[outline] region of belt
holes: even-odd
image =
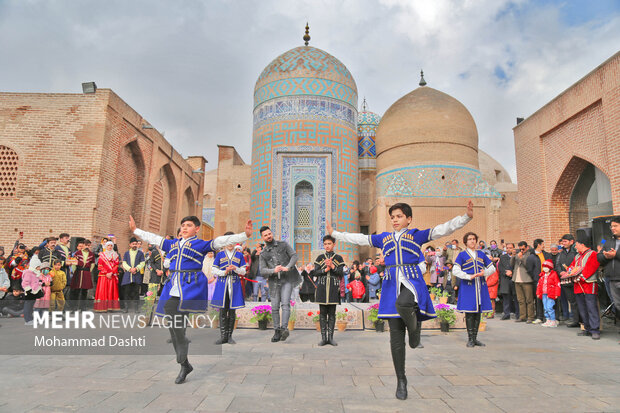
[[[192,274],[194,275],[193,279],[194,283],[198,278],[197,273],[201,273],[202,269],[199,269],[195,270],[170,270],[171,273],[179,273],[181,274],[180,279],[188,284],[192,282]],[[173,277],[169,277],[169,278],[166,282],[172,278]]]

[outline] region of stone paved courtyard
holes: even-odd
[[[559,328],[552,329],[495,319],[489,321],[488,330],[478,335],[488,347],[471,349],[465,347],[465,331],[446,333],[423,331],[424,349],[408,349],[407,370],[409,385],[409,400],[397,401],[394,396],[396,382],[389,351],[388,334],[369,331],[352,331],[336,334],[339,347],[317,347],[318,333],[310,330],[294,331],[285,343],[270,343],[271,331],[237,330],[234,335],[238,344],[225,346],[222,356],[189,356],[195,369],[184,385],[173,384],[179,367],[171,356],[66,356],[62,357],[22,356],[0,356],[0,376],[4,389],[0,404],[0,412],[42,411],[127,412],[139,411],[160,412],[203,411],[250,412],[503,412],[581,412],[620,411],[620,336],[616,327],[609,328],[598,342],[576,335],[576,329]],[[25,328],[20,319],[1,319],[0,334],[4,335]]]

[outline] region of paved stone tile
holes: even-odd
[[[118,392],[106,399],[104,405],[109,407],[112,409],[118,409],[118,411],[128,407],[135,408],[144,408],[159,396],[160,393],[151,390],[135,393],[125,392]]]
[[[322,399],[308,398],[297,398],[283,402],[282,398],[274,397],[265,397],[258,399],[253,397],[236,396],[226,411],[232,412],[281,412],[286,413],[290,412],[327,413],[340,413],[344,411],[341,400],[335,397],[330,399],[326,398]]]
[[[205,397],[200,405],[197,406],[196,410],[217,411],[226,411],[228,407],[236,396],[232,394],[210,394]]]
[[[181,395],[178,393],[161,393],[159,396],[146,406],[146,409],[154,408],[161,409],[188,409],[193,410],[203,401],[205,397],[201,395],[185,394]]]
[[[255,396],[260,397],[265,389],[265,384],[248,384],[228,383],[221,392],[223,394],[235,394],[247,396]]]
[[[256,374],[247,374],[242,384],[246,384],[313,384],[320,385],[324,384],[324,375],[316,374],[297,374],[289,375],[285,374],[281,375],[271,374],[266,375]]]
[[[344,412],[350,412],[425,412],[433,413],[440,412],[451,412],[452,410],[446,403],[439,399],[409,399],[403,401],[395,399],[379,400],[372,401],[364,400],[343,400]]]
[[[76,397],[63,401],[66,407],[73,408],[79,408],[89,406],[95,406],[99,404],[110,397],[115,394],[115,392],[109,391],[87,391]]]
[[[409,381],[408,388],[414,390],[421,398],[428,399],[440,399],[452,398],[449,394],[444,391],[442,387],[433,385],[412,385]],[[393,388],[395,392],[395,384]]]
[[[483,376],[472,376],[468,375],[458,376],[448,376],[444,375],[443,378],[449,381],[453,385],[461,385],[465,386],[478,385],[488,385],[493,384]]]
[[[454,398],[452,399],[444,399],[443,401],[449,405],[451,409],[458,413],[485,412],[502,412],[502,410],[488,400],[484,398]]]
[[[480,386],[481,389],[491,395],[491,397],[536,397],[541,395],[541,391],[537,388],[533,386],[527,385],[517,385],[501,386],[487,385],[485,386]]]
[[[456,385],[454,386],[441,386],[442,390],[444,390],[451,398],[464,399],[468,399],[472,398],[479,399],[483,399],[491,396],[487,392],[483,391],[479,386],[469,385]]]
[[[507,413],[528,412],[567,412],[571,411],[584,412],[591,412],[606,411],[603,409],[599,409],[595,408],[581,400],[573,398],[553,398],[549,397],[541,398],[533,398],[525,399],[521,397],[498,397],[487,399]]]
[[[497,375],[487,375],[489,376],[484,376],[487,380],[493,384],[498,385],[513,385],[530,384],[533,382],[526,377],[522,376],[505,375],[507,376]]]
[[[285,399],[290,399],[294,397],[296,390],[296,384],[266,384],[263,392],[260,397],[279,397]],[[304,385],[301,383],[302,390]]]

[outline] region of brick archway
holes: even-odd
[[[143,155],[138,142],[134,140],[125,145],[120,152],[117,165],[114,200],[112,216],[114,222],[126,223],[129,213],[133,216],[139,228],[143,225],[143,217],[145,197],[145,164]],[[127,225],[122,225],[119,235],[128,240],[131,235]]]

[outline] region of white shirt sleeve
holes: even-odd
[[[212,266],[212,273],[214,276],[219,277],[226,276],[226,272],[223,270],[222,270],[215,266]]]
[[[472,219],[467,214],[463,214],[465,215],[458,216],[443,224],[438,225],[434,227],[431,231],[431,235],[430,239],[435,240],[440,238],[451,234],[455,231],[465,226]]]
[[[245,266],[242,266],[235,268],[235,272],[239,275],[244,275],[246,274],[246,270]]]
[[[354,233],[340,232],[334,230],[331,235],[337,240],[359,245],[362,246],[370,246],[370,239],[368,235],[363,234],[359,233]]]
[[[470,274],[465,273],[461,268],[459,264],[454,264],[452,271],[452,275],[462,279],[468,280],[472,279]]]
[[[484,274],[485,278],[487,278],[495,272],[496,270],[495,266],[492,264],[484,270]]]
[[[236,234],[224,236],[220,236],[214,239],[212,243],[212,248],[215,250],[220,249],[228,245],[232,245],[245,242],[248,238],[244,231],[243,233]]]
[[[142,230],[138,228],[134,231],[134,234],[143,240],[149,243],[160,247],[162,242],[164,238],[162,236]]]

